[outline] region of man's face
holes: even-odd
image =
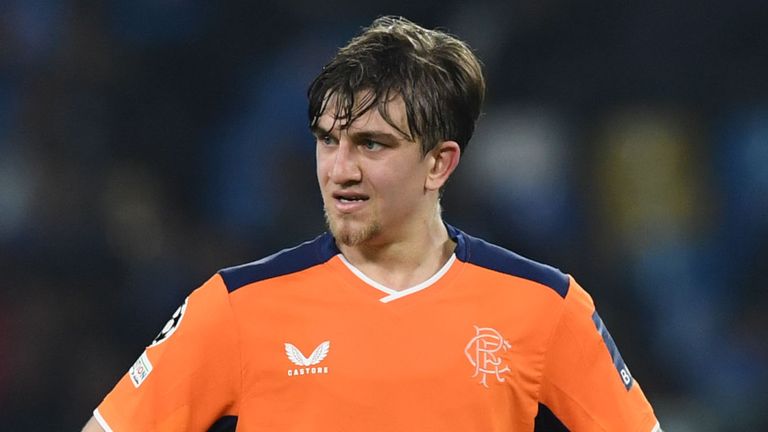
[[[374,107],[360,116],[351,125],[345,125],[335,119],[335,112],[329,112],[335,104],[329,103],[328,108],[319,119],[314,131],[317,141],[316,154],[318,179],[324,203],[326,217],[330,230],[338,242],[350,246],[379,241],[395,240],[400,236],[407,236],[410,231],[433,215],[434,207],[426,197],[425,181],[429,170],[428,158],[423,158],[419,143],[405,136],[387,122]],[[399,97],[388,102],[388,112],[393,122],[402,130],[408,131],[404,101]]]

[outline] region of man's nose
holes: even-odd
[[[357,182],[361,180],[361,172],[357,158],[354,145],[345,139],[342,139],[338,146],[335,156],[333,166],[330,172],[330,179],[337,184],[343,184],[351,182]]]

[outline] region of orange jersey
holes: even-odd
[[[448,227],[457,247],[451,260],[430,280],[404,291],[393,291],[370,280],[344,260],[329,234],[256,262],[220,271],[190,295],[163,330],[93,413],[104,429],[116,431],[207,431],[214,425],[236,425],[237,431],[467,431],[490,432],[532,431],[539,404],[545,404],[571,431],[660,431],[653,410],[630,373],[593,306],[592,298],[569,276]]]

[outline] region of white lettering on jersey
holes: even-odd
[[[137,388],[140,386],[152,371],[153,369],[152,365],[145,350],[129,370],[129,375],[133,384]]]
[[[511,370],[505,363],[501,353],[505,352],[511,348],[510,343],[504,339],[502,335],[496,330],[492,328],[485,328],[475,325],[476,336],[471,339],[465,348],[465,355],[475,370],[473,378],[481,375],[480,384],[488,388],[487,377],[492,374],[498,382],[504,382],[505,378],[500,375]]]
[[[290,376],[322,374],[328,374],[328,367],[312,367],[312,368],[290,369],[287,371],[287,375]]]
[[[311,355],[307,358],[297,347],[290,343],[284,343],[286,356],[291,362],[300,368],[288,369],[288,376],[292,376],[316,374],[328,374],[328,367],[310,367],[317,365],[325,359],[329,352],[330,346],[330,341],[324,341],[318,346],[314,350]]]

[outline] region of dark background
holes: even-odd
[[[379,14],[402,14],[427,27],[443,27],[471,43],[483,61],[488,77],[488,101],[474,138],[443,200],[447,222],[572,274],[590,291],[623,356],[668,431],[715,431],[766,430],[767,333],[765,278],[762,274],[768,256],[768,7],[763,1],[480,1],[363,2],[148,0],[94,2],[70,0],[0,0],[0,430],[77,430],[187,295],[219,268],[253,260],[318,234],[324,229],[314,170],[314,149],[306,118],[306,86],[336,49]]]

